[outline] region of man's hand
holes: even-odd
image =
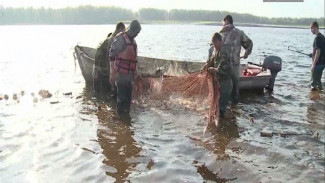
[[[205,64],[200,70],[200,72],[202,72],[207,69],[207,64]]]
[[[215,74],[217,72],[217,68],[213,67],[209,67],[208,69],[208,73],[213,74]]]
[[[248,57],[248,53],[246,51],[243,57],[245,59],[249,58]]]
[[[113,71],[110,75],[109,81],[112,86],[115,86],[116,74],[116,73],[113,69]]]
[[[140,73],[138,72],[137,72],[135,77],[135,81],[136,80],[142,81],[142,77]]]
[[[311,72],[313,72],[315,67],[314,63],[311,68]]]

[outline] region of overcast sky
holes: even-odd
[[[317,18],[324,17],[324,0],[304,0],[304,2],[263,2],[263,0],[0,0],[0,6],[7,7],[36,7],[34,8],[42,7],[61,8],[71,6],[69,7],[74,7],[82,5],[103,6],[116,6],[134,10],[138,10],[140,8],[154,8],[170,10],[171,9],[190,9],[213,10],[227,11],[241,13],[248,13],[259,16],[274,17],[295,17],[299,18],[304,17],[308,17]]]

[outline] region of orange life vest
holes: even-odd
[[[130,70],[131,71],[134,71],[136,68],[136,64],[137,62],[136,57],[137,59],[137,54],[133,44],[130,40],[126,33],[123,33],[122,36],[124,39],[126,43],[126,47],[124,51],[120,52],[115,58],[114,70],[116,70],[116,71],[124,74],[128,74]]]

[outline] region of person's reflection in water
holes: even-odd
[[[239,137],[239,132],[238,127],[236,123],[236,119],[237,118],[228,116],[223,120],[221,120],[219,126],[217,127],[211,128],[207,130],[212,134],[213,138],[207,143],[209,143],[207,148],[212,148],[213,152],[217,155],[217,159],[223,159],[227,157],[226,150],[227,146],[231,140],[235,139]]]
[[[102,152],[106,157],[103,161],[103,163],[110,167],[114,167],[116,170],[111,171],[106,174],[116,179],[116,182],[125,182],[133,168],[137,165],[137,161],[129,161],[130,159],[139,157],[141,149],[133,138],[133,132],[130,127],[131,127],[130,121],[124,121],[118,120],[114,117],[115,113],[112,111],[114,110],[108,111],[104,105],[100,111],[97,114],[99,121],[100,128],[97,130],[97,134],[99,143],[103,150]]]
[[[321,125],[325,125],[324,121],[325,111],[325,102],[320,93],[313,91],[311,91],[310,95],[310,99],[314,101],[307,107],[307,122],[313,124]]]
[[[229,118],[223,119],[228,121],[224,122],[221,121],[221,122],[220,126],[213,133],[215,141],[215,148],[214,153],[219,157],[221,158],[225,156],[223,155],[227,155],[225,151],[230,141],[239,137],[239,132],[238,127],[236,123],[236,118],[234,117],[230,119]]]
[[[218,127],[208,129],[208,130],[211,134],[214,137],[209,140],[208,144],[205,144],[207,149],[211,150],[216,156],[217,161],[220,160],[225,160],[229,158],[228,154],[226,154],[226,150],[229,143],[234,139],[235,139],[239,137],[239,132],[235,117],[231,117],[231,119],[227,114],[225,119],[221,121]],[[216,182],[225,182],[232,181],[236,180],[236,176],[228,179],[220,177],[218,174],[211,170],[204,164],[196,164],[197,172],[201,175],[204,180],[208,180]]]

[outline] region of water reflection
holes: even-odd
[[[122,120],[118,119],[115,113],[116,100],[110,99],[104,95],[95,94],[93,91],[91,86],[85,86],[83,93],[83,103],[88,106],[93,106],[97,112],[96,114],[98,119],[98,127],[97,132],[98,142],[102,149],[102,154],[106,157],[102,162],[109,167],[106,173],[109,176],[115,178],[115,182],[125,182],[135,166],[138,164],[135,159],[140,156],[141,148],[133,138],[134,134],[132,127],[131,120],[124,119]]]
[[[213,149],[211,149],[213,153],[217,155],[217,159],[224,159],[229,158],[229,157],[226,152],[227,146],[230,142],[230,141],[239,137],[239,132],[236,119],[235,117],[231,117],[228,115],[225,119],[220,121],[220,123],[218,127],[213,127],[207,130],[211,133],[211,138],[208,143],[210,144]]]
[[[228,145],[231,141],[239,137],[239,132],[237,124],[236,118],[232,116],[230,117],[228,112],[227,117],[223,120],[221,120],[218,127],[211,127],[206,130],[211,134],[209,140],[204,143],[203,146],[210,151],[215,155],[215,159],[218,163],[221,159],[221,162],[228,162],[231,158],[227,153]],[[216,163],[218,164],[212,163],[209,167],[203,162],[198,164],[195,160],[194,165],[197,169],[197,173],[199,173],[204,180],[218,182],[222,183],[230,181],[233,181],[237,179],[236,177],[226,178],[222,178],[226,175],[219,175],[219,171],[223,168],[222,164]],[[208,162],[215,162],[211,158]]]
[[[107,176],[108,175],[115,178],[117,182],[122,182],[126,181],[128,176],[132,171],[132,170],[138,163],[133,160],[140,156],[141,148],[133,138],[134,134],[131,128],[131,121],[123,120],[125,121],[118,120],[115,116],[113,110],[107,110],[106,105],[102,105],[102,109],[98,111],[97,115],[99,120],[99,127],[97,131],[98,141],[102,149],[102,154],[106,157],[102,162],[108,166],[115,168],[115,170],[107,172]]]
[[[325,107],[324,99],[322,97],[322,93],[311,91],[310,94],[310,98],[313,102],[309,105],[307,107],[307,122],[312,124],[323,125],[324,125]]]
[[[201,166],[197,166],[197,172],[201,175],[204,180],[207,180],[219,183],[223,183],[231,181],[234,181],[238,178],[234,178],[228,179],[219,177],[218,174],[219,173],[214,173],[213,171],[209,170],[207,166],[205,165],[199,165]]]

